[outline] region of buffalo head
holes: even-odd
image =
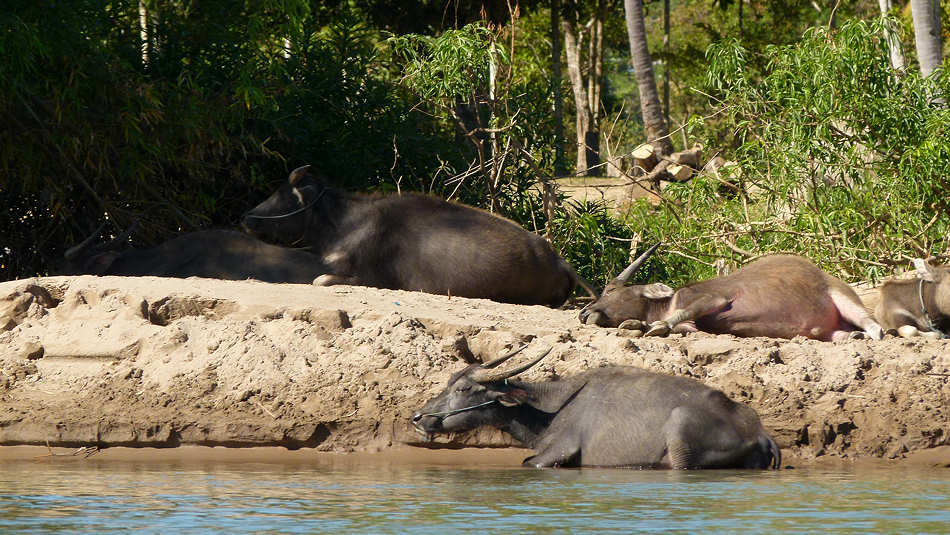
[[[925,282],[933,283],[934,287],[934,296],[935,312],[945,316],[950,314],[950,267],[944,266],[932,266],[923,259],[918,258],[914,260],[917,276]]]
[[[524,364],[507,369],[494,369],[527,347],[527,344],[501,357],[482,364],[473,364],[451,376],[445,389],[412,416],[412,422],[416,429],[428,439],[435,433],[448,433],[469,430],[484,425],[496,424],[501,417],[499,410],[505,407],[515,407],[528,401],[526,392],[508,385],[507,380],[534,366],[550,352],[551,347],[537,357]]]
[[[287,243],[298,241],[303,237],[312,221],[313,208],[324,195],[327,189],[323,181],[309,173],[309,165],[298,168],[291,172],[287,182],[282,185],[269,197],[244,215],[242,222],[242,226],[246,232],[270,242]]]
[[[582,309],[579,315],[580,323],[597,325],[604,327],[615,327],[625,320],[630,318],[645,320],[650,314],[651,309],[655,307],[655,302],[667,300],[673,296],[674,290],[665,284],[659,283],[640,285],[626,286],[626,283],[633,274],[662,243],[657,243],[641,255],[617,276],[607,284],[599,299]]]

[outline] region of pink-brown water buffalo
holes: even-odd
[[[869,314],[852,288],[842,281],[825,273],[807,259],[793,255],[775,255],[761,258],[731,274],[691,284],[677,290],[661,283],[625,286],[626,281],[656,248],[657,244],[635,261],[607,286],[598,300],[582,310],[579,316],[581,323],[640,329],[647,335],[665,335],[671,332],[699,331],[748,337],[755,336],[790,338],[798,336],[827,341],[865,335],[875,339],[882,338],[882,329]]]

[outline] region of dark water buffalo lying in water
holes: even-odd
[[[624,286],[628,279],[659,244],[645,253],[606,286],[599,300],[583,309],[579,317],[582,323],[604,326],[621,326],[645,330],[647,335],[665,335],[671,332],[700,331],[741,336],[764,336],[778,338],[792,338],[799,335],[825,341],[845,339],[862,330],[869,337],[880,340],[883,330],[871,317],[853,289],[842,281],[825,273],[807,259],[792,255],[775,255],[762,258],[728,275],[692,284],[675,291],[663,283]]]
[[[546,241],[508,220],[475,208],[420,194],[384,195],[347,194],[332,188],[309,172],[307,165],[292,172],[288,181],[266,200],[245,215],[243,225],[247,231],[268,241],[282,243],[305,244],[326,263],[330,270],[315,283],[323,285],[350,284],[488,299],[503,302],[559,306],[567,299],[577,283],[595,298],[597,294],[575,272],[571,266],[554,252]]]
[[[73,248],[68,254],[70,262],[65,274],[123,275],[128,276],[201,277],[234,280],[254,279],[267,282],[311,284],[315,278],[327,272],[319,258],[302,250],[286,248],[268,244],[240,232],[223,230],[207,230],[184,234],[151,248],[145,249],[109,250],[121,244],[109,243],[98,247],[92,246],[89,251]]]
[[[919,335],[930,338],[943,338],[950,335],[950,267],[932,267],[925,260],[917,258],[914,262],[918,276],[912,279],[889,281],[883,284],[880,289],[880,300],[875,311],[875,316],[885,330],[893,330],[903,337],[910,337]]]
[[[508,371],[492,369],[517,351],[483,365],[474,364],[451,377],[445,390],[412,416],[412,422],[427,438],[434,433],[452,433],[489,425],[507,432],[537,453],[522,464],[535,467],[578,466],[623,466],[653,468],[779,468],[781,460],[780,448],[763,429],[754,410],[693,379],[658,374],[631,367],[600,368],[556,381],[529,383],[509,379],[536,363],[548,353]]]

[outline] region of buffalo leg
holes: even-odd
[[[680,323],[689,321],[693,322],[697,319],[707,315],[713,314],[722,310],[730,304],[730,300],[725,297],[703,294],[694,298],[687,307],[677,308],[680,295],[674,297],[673,305],[674,309],[665,319],[650,323],[651,328],[646,332],[644,336],[664,336],[670,333]]]
[[[871,317],[860,301],[855,301],[854,296],[845,294],[832,288],[829,293],[831,299],[843,319],[849,323],[859,328],[872,339],[879,340],[883,338],[883,330],[879,324]],[[836,338],[833,333],[832,338]]]
[[[521,465],[528,467],[541,468],[565,466],[563,467],[579,466],[581,462],[580,447],[577,445],[571,445],[562,443],[542,450],[536,455],[526,458]]]
[[[921,331],[917,326],[911,325],[903,325],[897,329],[897,334],[903,338],[912,338],[920,336],[929,339],[937,340],[941,338],[941,334],[931,331]]]
[[[324,274],[319,276],[313,281],[313,285],[320,286],[329,286],[342,284],[347,285],[361,285],[356,277],[346,277],[338,275],[328,274]]]
[[[670,418],[664,426],[668,457],[672,469],[719,468],[768,468],[773,457],[772,450],[773,443],[764,437],[758,440],[744,441],[735,432],[730,425],[704,410],[677,406],[671,413]]]
[[[712,468],[743,468],[758,469],[779,468],[778,459],[773,452],[778,452],[778,446],[764,436],[757,440],[751,440],[739,445],[735,448],[722,450],[712,449],[703,451],[699,457],[698,462],[700,466]]]

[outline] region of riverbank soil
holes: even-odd
[[[950,341],[907,340],[895,338],[828,343],[802,339],[780,340],[696,334],[666,338],[633,338],[625,331],[580,325],[575,310],[556,310],[410,292],[344,286],[332,287],[218,280],[80,276],[32,279],[0,283],[0,445],[172,447],[184,445],[206,446],[311,448],[322,452],[376,452],[424,444],[409,424],[409,416],[443,388],[450,374],[479,359],[496,356],[527,341],[526,358],[552,346],[551,355],[522,376],[527,380],[555,379],[598,366],[622,364],[696,378],[755,408],[787,457],[799,466],[833,462],[918,460],[937,467],[950,465]],[[507,447],[515,443],[499,430],[484,429],[442,437],[425,446],[434,448]]]

